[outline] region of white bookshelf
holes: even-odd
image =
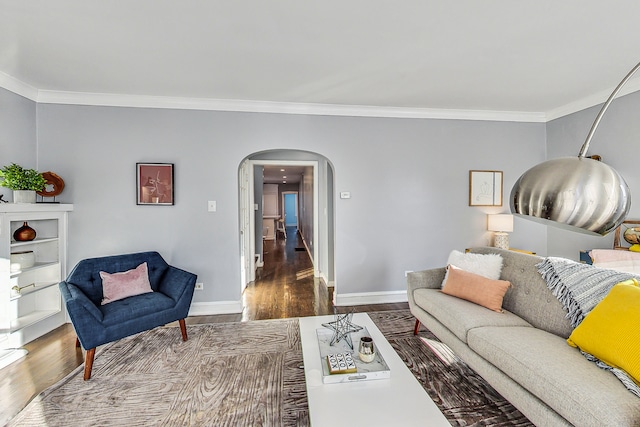
[[[68,213],[74,209],[72,204],[8,204],[0,204],[0,352],[6,353],[12,349],[19,347],[65,323],[65,318],[58,283],[66,277],[66,265]],[[35,264],[27,268],[12,268],[10,260],[12,252],[33,252],[35,256]],[[36,231],[36,238],[31,241],[15,241],[13,237],[15,231],[25,222]]]

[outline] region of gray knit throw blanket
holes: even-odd
[[[535,266],[538,270],[555,296],[568,311],[568,317],[574,328],[580,324],[584,318],[608,293],[614,285],[631,278],[639,279],[639,276],[614,270],[599,268],[591,265],[578,263],[567,259],[561,258],[548,257]],[[584,356],[601,368],[610,371],[622,382],[627,389],[640,398],[640,387],[622,370],[609,366],[592,355],[581,351]]]
[[[592,265],[579,263],[563,258],[548,257],[535,266],[547,283],[549,288],[569,312],[567,316],[574,328],[579,325],[587,314],[605,297],[614,285],[631,278],[640,278],[640,277],[629,273],[614,270],[599,268]]]

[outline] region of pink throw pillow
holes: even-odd
[[[476,274],[465,271],[450,264],[447,268],[448,272],[446,281],[442,290],[443,293],[467,300],[490,309],[497,312],[502,312],[502,306],[503,298],[506,292],[511,285],[509,281],[501,280],[492,280]]]
[[[101,271],[99,273],[102,280],[103,292],[103,296],[102,305],[131,296],[152,292],[148,276],[148,269],[146,261],[134,269],[125,272],[109,273]]]

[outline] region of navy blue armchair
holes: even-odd
[[[169,265],[156,251],[87,259],[80,261],[64,281],[59,284],[62,296],[78,338],[76,342],[77,347],[81,344],[86,351],[84,374],[84,380],[90,379],[96,347],[144,331],[179,320],[183,342],[188,339],[185,321],[191,304],[197,276],[193,274]],[[146,261],[152,292],[133,296],[101,305],[103,297],[102,282],[99,272],[114,273],[134,269]]]

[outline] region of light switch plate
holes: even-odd
[[[208,201],[208,211],[211,212],[216,212],[217,206],[217,205],[216,201]]]

